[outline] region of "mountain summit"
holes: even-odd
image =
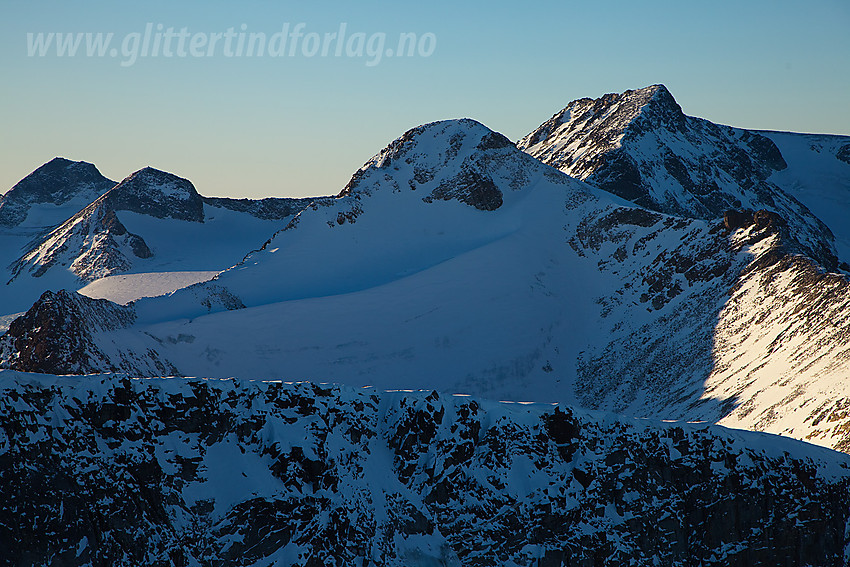
[[[93,164],[81,161],[75,162],[61,157],[57,157],[38,168],[19,182],[0,198],[0,227],[16,227],[26,220],[30,207],[35,204],[43,204],[62,205],[75,198],[85,203],[92,201],[114,186],[115,182],[104,177]]]
[[[787,221],[789,245],[796,242],[799,251],[814,258],[828,269],[835,270],[838,265],[833,233],[808,208],[772,181],[770,177],[788,166],[774,142],[759,133],[715,124],[703,119],[687,116],[664,85],[653,85],[646,88],[605,95],[597,99],[582,98],[573,102],[518,142],[518,147],[553,167],[648,209],[689,218],[719,219],[729,210],[771,210]]]
[[[170,218],[198,222],[203,222],[204,218],[203,200],[191,182],[176,175],[149,167],[145,167],[127,177],[104,197],[104,204],[116,212],[125,210],[158,218]]]

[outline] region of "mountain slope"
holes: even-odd
[[[61,225],[19,259],[12,268],[12,282],[23,273],[27,272],[38,278],[56,265],[65,266],[82,281],[89,281],[131,269],[135,258],[146,259],[153,255],[142,237],[128,231],[118,218],[117,211],[129,211],[160,219],[168,218],[199,223],[204,221],[203,200],[189,181],[148,167],[134,173]]]
[[[797,442],[708,426],[630,420],[563,407],[502,404],[425,392],[387,393],[330,386],[225,380],[130,380],[116,376],[62,377],[20,374],[0,371],[0,544],[14,564],[215,565],[420,565],[504,566],[599,564],[646,565],[849,565],[850,551],[847,539],[850,478],[849,457]]]
[[[844,316],[850,292],[846,278],[822,273],[815,263],[797,255],[785,220],[773,213],[728,215],[724,222],[686,219],[640,209],[540,163],[480,124],[468,120],[433,123],[407,132],[367,163],[337,199],[308,206],[260,249],[214,279],[161,298],[139,300],[132,307],[136,322],[120,329],[92,334],[91,355],[80,360],[87,373],[114,369],[143,377],[163,363],[184,375],[278,379],[316,379],[383,388],[431,388],[501,399],[568,402],[637,416],[716,421],[798,437],[846,450],[850,441],[850,416],[843,414],[850,336]],[[2,339],[1,365],[22,370],[39,369],[37,360],[21,361],[13,344],[26,326]]]
[[[654,85],[642,89],[590,99],[576,100],[517,143],[519,148],[564,172],[649,209],[690,218],[717,219],[727,210],[766,209],[779,214],[788,224],[792,241],[799,245],[799,251],[815,259],[828,269],[835,270],[839,264],[831,230],[786,189],[787,185],[778,185],[776,173],[788,169],[783,155],[770,139],[756,132],[714,124],[707,120],[686,116],[664,85]]]

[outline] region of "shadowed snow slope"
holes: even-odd
[[[835,236],[839,258],[850,263],[850,136],[836,136],[760,131],[761,135],[773,141],[779,149],[788,167],[774,172],[768,180],[774,183],[802,203],[830,228]]]

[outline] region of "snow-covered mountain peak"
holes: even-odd
[[[773,211],[787,220],[798,249],[832,271],[838,266],[833,235],[829,228],[784,189],[772,182],[772,175],[788,167],[783,155],[771,139],[759,133],[715,124],[707,120],[686,116],[667,89],[660,84],[642,89],[590,99],[578,99],[517,143],[518,147],[555,168],[643,207],[672,215],[709,220],[721,219],[725,211],[744,209]]]
[[[480,210],[495,210],[503,204],[505,197],[499,188],[504,186],[516,191],[527,185],[531,171],[542,169],[539,164],[527,159],[506,137],[471,119],[458,119],[431,123],[409,130],[381,151],[356,172],[340,196],[369,194],[382,187],[391,187],[394,191],[407,190],[417,191],[425,203],[443,200],[457,200]]]
[[[81,161],[73,161],[60,157],[56,157],[38,168],[21,180],[0,198],[0,226],[13,227],[18,226],[26,220],[32,206],[37,204],[62,205],[76,199],[83,203],[92,201],[114,186],[115,182],[103,176],[93,164]]]
[[[83,283],[131,269],[135,258],[151,258],[153,253],[143,238],[127,229],[115,213],[126,211],[160,219],[172,219],[202,223],[204,219],[204,202],[190,181],[166,172],[147,167],[134,173],[60,225],[43,239],[32,246],[11,266],[12,281],[27,272],[39,278],[56,265],[67,266]]]
[[[203,200],[189,180],[177,176],[151,167],[146,167],[127,177],[105,196],[105,200],[113,210],[126,210],[159,218],[170,218],[200,222],[204,220]]]

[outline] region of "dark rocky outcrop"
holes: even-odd
[[[131,309],[119,306],[105,300],[96,300],[63,290],[58,292],[46,291],[26,313],[12,322],[7,333],[0,338],[0,358],[9,361],[8,367],[13,369],[56,374],[82,374],[90,372],[103,363],[105,356],[100,355],[92,339],[92,333],[105,330],[112,330],[128,326],[136,319]]]
[[[96,372],[98,368],[106,368],[113,371],[144,369],[145,373],[156,373],[165,375],[178,373],[174,366],[162,360],[156,353],[150,351],[123,353],[120,348],[109,356],[96,343],[93,335],[106,331],[114,331],[128,327],[137,319],[132,306],[121,306],[102,299],[92,299],[73,292],[62,290],[58,292],[46,291],[25,314],[12,321],[7,332],[0,337],[0,367],[29,372],[41,372],[55,374],[83,374]]]
[[[106,195],[102,203],[106,207],[118,211],[125,210],[158,218],[169,218],[197,222],[204,222],[204,202],[190,181],[172,174],[149,167],[146,167],[127,177]]]
[[[433,200],[457,200],[463,202],[480,210],[490,211],[498,209],[503,204],[503,195],[490,177],[480,172],[472,170],[462,172],[454,178],[442,182],[438,187],[433,190],[429,196],[424,198],[425,202],[433,202]]]

